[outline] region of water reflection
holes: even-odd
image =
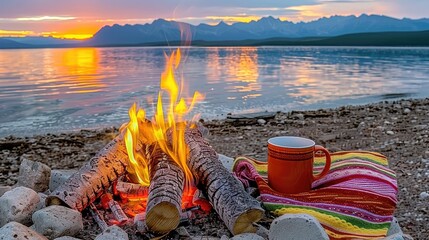
[[[183,64],[183,76],[188,92],[199,91],[206,94],[205,102],[197,107],[204,118],[216,117],[229,112],[302,109],[326,107],[383,100],[387,96],[429,97],[429,48],[345,48],[299,47],[220,47],[212,48],[192,47],[186,49],[187,55]],[[164,52],[169,53],[173,48],[129,48],[32,49],[12,50],[0,50],[0,136],[11,134],[44,132],[113,125],[119,125],[128,120],[127,111],[133,102],[145,103],[148,98],[155,97],[159,87],[159,79],[165,63]]]

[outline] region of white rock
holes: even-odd
[[[13,188],[10,186],[0,186],[0,197],[6,192],[11,190]]]
[[[304,118],[304,114],[300,113],[299,113],[294,116],[300,120],[304,120],[305,116]]]
[[[27,187],[32,189],[38,192],[42,192],[47,190],[49,185],[49,181],[51,170],[48,166],[42,163],[29,160],[23,157],[20,165],[17,185]]]
[[[9,223],[0,228],[0,239],[3,240],[23,240],[27,239],[30,240],[47,240],[47,238],[41,235],[30,228],[27,227],[17,222],[9,222]]]
[[[409,108],[405,108],[403,112],[404,114],[408,114],[412,112],[411,111]]]
[[[33,214],[32,219],[34,223],[34,229],[38,232],[46,236],[50,239],[52,239],[63,236],[73,236],[83,229],[83,225],[82,216],[80,212],[63,206],[53,205],[37,211]]]
[[[231,238],[230,240],[264,240],[264,238],[256,234],[252,233],[244,233],[237,235]]]
[[[51,170],[51,173],[49,185],[49,189],[51,192],[55,190],[58,186],[62,184],[73,174],[78,170]]]
[[[218,154],[218,158],[220,162],[221,160],[222,165],[231,172],[232,172],[233,162],[234,164],[234,159],[230,157],[220,154]]]
[[[387,231],[387,236],[398,234],[398,233],[402,235],[403,233],[401,229],[397,219],[394,216],[393,219],[389,228],[388,233]]]
[[[392,131],[387,131],[386,134],[390,135],[394,135],[394,132]]]
[[[119,227],[115,225],[108,227],[104,232],[98,235],[95,239],[96,240],[117,240],[119,239],[124,240],[128,240],[128,234],[123,230]]]
[[[317,220],[313,217],[309,215],[305,214],[285,214],[275,219],[272,223],[270,227],[269,239],[272,240],[292,240],[290,239],[299,240],[303,239],[310,240],[328,240],[329,238],[323,228]]]
[[[82,240],[80,239],[68,236],[64,236],[62,237],[56,238],[53,240]]]
[[[266,120],[262,119],[259,119],[257,120],[258,124],[263,125],[266,123]]]
[[[422,192],[419,194],[419,198],[422,200],[424,200],[429,197],[429,193],[425,192]]]
[[[228,240],[231,239],[227,236],[225,235],[221,235],[223,236],[219,239],[222,240]]]
[[[40,200],[38,194],[33,190],[29,188],[23,187],[17,187],[5,193],[0,199],[0,227],[4,225],[9,222],[15,221],[21,223],[28,226],[31,222],[31,216],[36,209],[37,205]]]

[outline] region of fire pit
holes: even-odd
[[[196,91],[188,104],[186,99],[180,96],[180,87],[174,77],[175,70],[179,66],[181,57],[180,50],[176,50],[168,57],[166,67],[161,77],[161,86],[154,116],[149,121],[146,117],[146,112],[135,104],[129,110],[130,121],[121,127],[120,134],[100,151],[76,173],[51,193],[46,201],[46,205],[63,205],[79,211],[90,208],[94,218],[102,229],[111,224],[121,225],[133,218],[140,232],[149,232],[161,236],[177,228],[181,220],[194,210],[208,212],[212,206],[233,235],[255,231],[254,223],[260,220],[264,212],[259,202],[247,193],[241,183],[221,164],[215,151],[204,138],[205,128],[196,122],[197,115],[190,120],[186,119],[194,106],[203,96]],[[104,209],[110,209],[113,217],[106,222],[98,212],[100,207]],[[166,92],[170,103],[164,107],[163,98]],[[94,202],[100,203],[94,206]]]

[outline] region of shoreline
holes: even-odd
[[[388,157],[392,169],[396,172],[398,180],[398,207],[395,215],[404,233],[409,234],[415,239],[429,239],[429,210],[427,206],[429,198],[421,199],[420,194],[429,190],[429,98],[392,101],[387,101],[363,105],[352,105],[335,108],[303,111],[280,112],[276,114],[274,118],[258,121],[259,117],[245,121],[230,121],[226,119],[208,120],[203,123],[210,131],[209,141],[217,152],[232,157],[246,155],[261,160],[266,160],[266,143],[269,137],[285,135],[301,136],[315,140],[317,144],[324,146],[332,152],[343,150],[363,150],[379,152]],[[9,136],[0,138],[0,185],[14,185],[17,176],[21,157],[45,163],[54,169],[78,168],[107,143],[116,136],[118,128],[112,127],[96,130],[83,130],[64,133],[39,135],[27,137],[19,137]]]

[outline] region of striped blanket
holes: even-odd
[[[338,152],[332,154],[332,164],[329,173],[321,179],[313,183],[311,191],[297,194],[282,194],[271,189],[267,182],[267,164],[247,157],[238,157],[235,161],[233,169],[235,175],[247,186],[251,185],[256,183],[261,195],[261,199],[266,209],[275,215],[279,215],[291,213],[303,213],[311,215],[318,219],[331,239],[371,239],[385,237],[390,226],[397,201],[397,183],[395,173],[389,169],[386,157],[378,153],[354,151],[356,152]],[[323,169],[324,157],[316,157],[314,163],[315,174]]]

